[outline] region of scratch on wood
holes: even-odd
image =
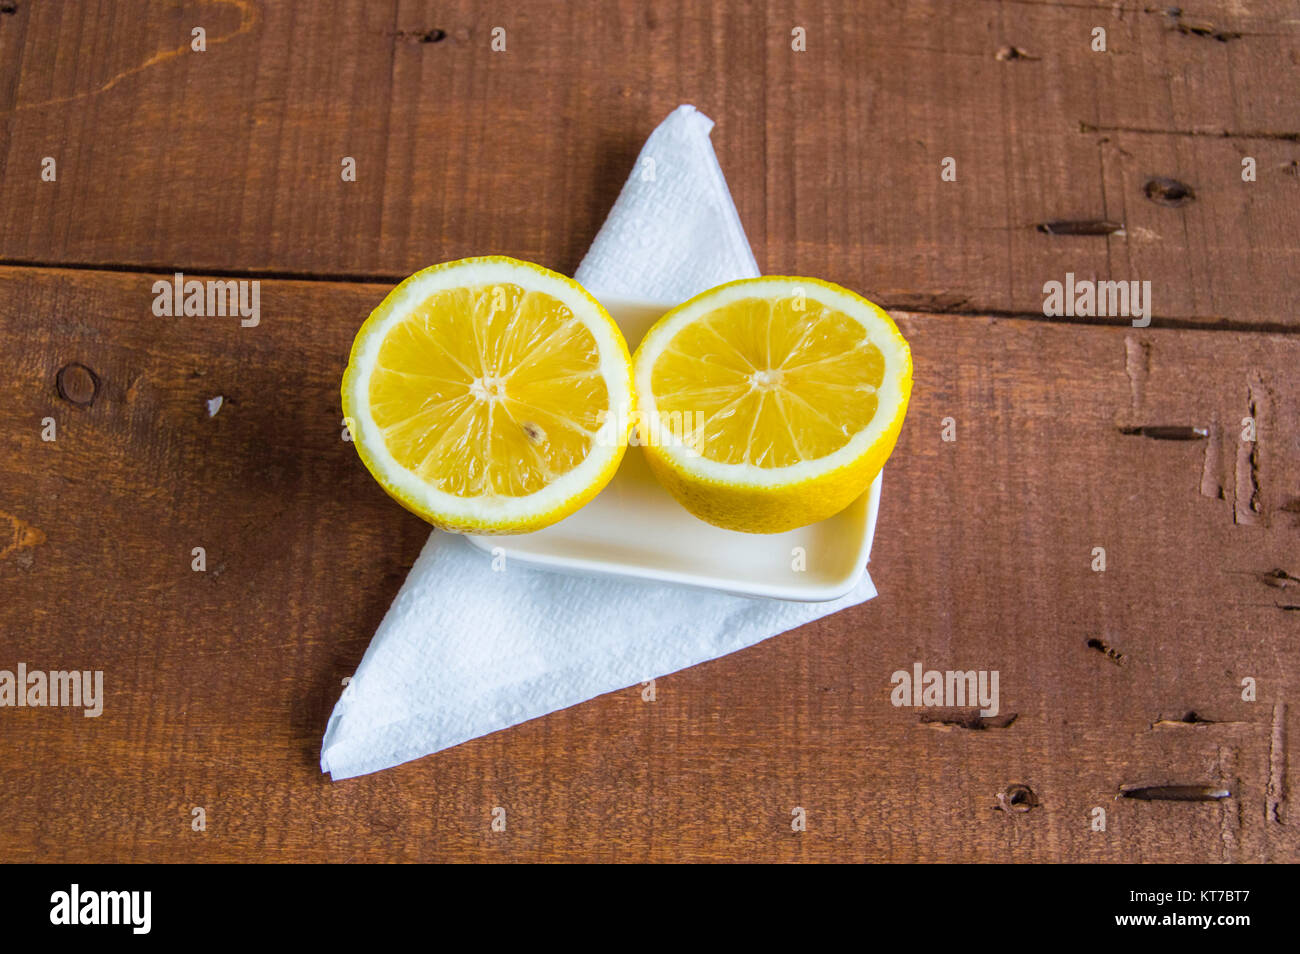
[[[1129,379],[1131,396],[1131,407],[1134,412],[1140,412],[1144,404],[1146,382],[1149,375],[1150,363],[1150,344],[1144,341],[1140,341],[1131,336],[1125,336],[1125,368]]]
[[[1183,12],[1181,8],[1174,6],[1159,11],[1172,22],[1170,29],[1184,35],[1210,39],[1222,43],[1226,43],[1243,37],[1242,32],[1221,29],[1208,21],[1191,21],[1183,19]],[[1158,12],[1148,7],[1144,12]]]
[[[883,291],[878,298],[873,297],[872,301],[888,303],[887,310],[892,309],[907,311],[922,312],[929,314],[975,313],[980,310],[973,306],[968,297],[951,293],[931,293],[904,291]]]
[[[1283,589],[1300,584],[1300,579],[1280,568],[1276,568],[1259,574],[1259,579],[1263,584],[1274,588]]]
[[[1119,426],[1120,433],[1129,436],[1140,436],[1156,440],[1187,441],[1207,439],[1209,433],[1208,428],[1190,425],[1136,425],[1138,426]]]
[[[1259,523],[1261,514],[1260,495],[1259,448],[1263,436],[1259,413],[1265,396],[1262,383],[1257,376],[1253,376],[1248,383],[1248,415],[1254,423],[1253,429],[1255,440],[1239,440],[1237,445],[1234,490],[1234,522],[1238,525],[1255,525]]]
[[[1000,729],[1009,727],[1017,719],[1018,713],[1010,713],[986,717],[979,714],[978,710],[936,709],[919,715],[919,724],[932,729],[945,732],[957,729],[980,731],[991,729]]]
[[[1036,229],[1041,233],[1052,235],[1093,236],[1102,236],[1114,234],[1124,234],[1124,224],[1106,220],[1055,220],[1036,224]]]
[[[1223,721],[1205,718],[1193,710],[1178,718],[1159,718],[1150,725],[1153,730],[1170,729],[1202,728],[1213,726],[1229,726],[1229,727],[1254,725],[1254,723],[1237,721]]]
[[[1278,824],[1285,824],[1284,814],[1286,795],[1286,765],[1285,728],[1286,706],[1284,701],[1280,700],[1274,704],[1271,733],[1269,759],[1269,780],[1267,786],[1267,821]]]
[[[1094,637],[1088,639],[1086,645],[1091,649],[1100,653],[1117,665],[1124,665],[1127,658],[1125,654],[1112,647],[1102,640]]]
[[[1241,826],[1241,806],[1239,798],[1233,802],[1221,801],[1220,826],[1223,849],[1223,863],[1232,863],[1235,859],[1239,833]],[[1220,746],[1217,750],[1217,772],[1221,778],[1231,778],[1235,776],[1235,753],[1233,749]]]
[[[146,60],[115,75],[96,87],[61,97],[18,105],[6,112],[0,113],[0,117],[12,115],[21,111],[63,104],[105,92],[126,79],[152,67],[190,52],[190,40],[176,47],[156,53]],[[229,41],[249,31],[259,22],[260,12],[249,0],[214,0],[214,2],[237,7],[240,12],[240,22],[235,31],[207,40],[207,48]]]
[[[396,31],[387,34],[395,38],[422,44],[438,43],[445,39],[448,35],[445,30],[435,28],[430,30]]]
[[[1217,801],[1233,797],[1230,789],[1218,786],[1177,784],[1171,785],[1148,785],[1126,784],[1120,787],[1117,797],[1147,801],[1173,801],[1194,802]]]
[[[1036,61],[1042,58],[1030,54],[1018,47],[1013,45],[1005,45],[998,50],[995,54],[995,59],[1000,62],[1017,61],[1021,60],[1026,61]]]
[[[1230,130],[1220,127],[1195,127],[1188,129],[1171,129],[1152,127],[1113,125],[1101,125],[1080,121],[1078,130],[1082,133],[1126,133],[1136,135],[1224,138],[1229,139],[1255,139],[1294,142],[1300,142],[1300,132],[1260,130]]]
[[[8,533],[0,533],[0,540],[4,545],[0,552],[0,559],[4,559],[10,555],[25,550],[34,548],[46,542],[46,536],[39,528],[35,527],[12,514],[0,511],[0,521],[7,521],[9,525]]]
[[[1185,35],[1191,35],[1213,39],[1224,43],[1240,38],[1244,35],[1240,32],[1217,29],[1213,24],[1204,21],[1192,23],[1179,22],[1174,29]]]
[[[1202,496],[1220,500],[1224,498],[1223,483],[1221,473],[1222,439],[1220,426],[1216,420],[1208,429],[1208,439],[1205,449],[1199,491]]]

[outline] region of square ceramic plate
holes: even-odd
[[[490,553],[499,548],[506,558],[559,571],[627,577],[685,585],[743,595],[803,601],[830,601],[845,595],[857,584],[867,564],[876,521],[881,481],[879,475],[866,493],[841,513],[817,524],[776,535],[743,534],[714,527],[691,515],[656,482],[639,448],[630,447],[614,479],[587,506],[553,526],[528,534],[496,536],[467,535],[473,545]],[[628,302],[604,302],[611,315],[621,327],[631,350],[667,306]]]

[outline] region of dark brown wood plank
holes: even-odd
[[[330,709],[428,532],[382,493],[341,438],[338,383],[354,330],[384,287],[266,280],[258,328],[219,318],[154,318],[150,275],[0,267],[0,333],[7,343],[0,392],[9,452],[0,456],[0,530],[15,528],[0,560],[2,667],[103,669],[108,699],[97,720],[63,709],[0,710],[0,860],[518,860],[522,859],[1300,861],[1294,806],[1299,613],[1300,589],[1272,571],[1299,577],[1300,457],[1295,337],[898,314],[915,351],[917,378],[910,416],[887,474],[872,567],[879,598],[737,654],[659,680],[657,702],[625,690],[378,775],[333,784],[318,773],[318,745]],[[919,662],[932,669],[998,669],[1006,728],[940,728],[890,703],[891,673]],[[1122,785],[1226,785],[1233,797],[1209,804],[1116,799]],[[88,407],[61,398],[56,375],[73,361],[95,372],[100,388]],[[1174,441],[1122,433],[1137,426],[1189,426],[1211,430],[1206,440]],[[1253,400],[1259,436],[1253,470],[1238,433]],[[1009,786],[1028,785],[1038,804],[1023,813],[1006,798]],[[1193,711],[1217,724],[1157,726]],[[490,811],[507,807],[508,832],[490,832]],[[808,810],[808,832],[790,832],[792,807]],[[1258,702],[1242,702],[1240,680],[1258,679]],[[191,571],[192,547],[207,547],[207,572]],[[190,830],[192,807],[207,809],[207,832]],[[1095,807],[1107,811],[1107,832],[1088,829]],[[57,441],[40,440],[44,417],[57,420]],[[955,418],[957,441],[941,440],[943,418]],[[1106,547],[1106,571],[1091,570],[1095,546]]]
[[[1151,281],[1157,322],[1290,329],[1295,317],[1300,143],[1295,125],[1297,24],[1290,3],[1202,2],[1175,17],[1162,5],[925,0],[921,2],[664,4],[524,3],[505,11],[473,4],[325,2],[302,5],[210,0],[159,7],[139,2],[117,4],[107,21],[95,3],[22,3],[0,22],[0,260],[396,279],[428,263],[492,250],[572,271],[595,232],[650,129],[677,104],[690,101],[718,121],[715,143],[764,269],[832,277],[898,307],[977,314],[1040,314],[1043,282],[1077,276]],[[1034,226],[1057,219],[1113,220],[1126,228],[1111,236],[1049,236]],[[1142,186],[1155,175],[1192,185],[1196,199],[1176,209],[1146,199]],[[40,159],[59,159],[59,182],[40,182]],[[208,29],[207,52],[188,50],[189,30]],[[1240,181],[1244,155],[1257,159],[1258,182]],[[342,157],[357,159],[357,182],[340,181]],[[957,182],[939,180],[944,157],[957,160]],[[1095,26],[1107,30],[1107,52],[1089,47]],[[491,51],[491,30],[506,29],[506,52]],[[793,28],[806,29],[806,52],[791,50]]]

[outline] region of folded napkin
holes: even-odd
[[[867,574],[851,593],[833,602],[813,604],[757,599],[606,577],[568,576],[511,563],[504,571],[493,571],[492,557],[453,534],[433,531],[330,717],[322,745],[321,768],[336,780],[378,771],[593,698],[727,654],[876,596]],[[759,274],[708,136],[714,123],[690,106],[680,106],[651,134],[629,179],[575,277],[596,296],[678,303],[718,283]]]
[[[760,274],[709,137],[714,122],[685,104],[674,111],[648,138],[633,170],[574,277],[599,300],[640,300],[674,306],[716,285]]]

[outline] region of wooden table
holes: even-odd
[[[1300,141],[1300,21],[1286,0],[1195,0],[1180,11],[1128,0],[518,4],[187,2],[10,0],[0,5],[0,400],[7,451],[0,461],[0,667],[104,670],[106,702],[95,720],[74,709],[0,709],[0,860],[173,861],[514,860],[1299,861],[1294,743],[1300,706]],[[907,425],[888,470],[871,568],[879,598],[726,658],[660,679],[654,703],[633,687],[372,777],[332,783],[317,768],[324,722],[429,530],[386,498],[342,439],[338,384],[355,328],[394,281],[431,262],[496,251],[573,272],[654,125],[685,101],[717,120],[713,140],[760,263],[768,272],[821,275],[889,307],[914,347],[917,381]],[[1000,720],[891,706],[891,672],[924,667],[1000,671]],[[154,316],[152,283],[174,274],[261,280],[261,321]],[[1125,318],[1044,318],[1043,284],[1075,278],[1151,281],[1154,320],[1142,329]],[[1228,790],[1229,797],[1195,801],[1120,797],[1124,785]],[[507,831],[490,830],[493,807],[507,807]]]

